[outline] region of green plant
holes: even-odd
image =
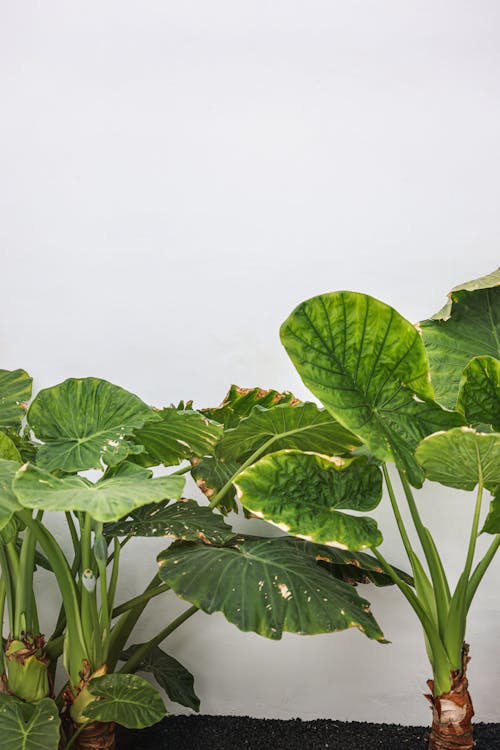
[[[472,708],[466,675],[468,648],[465,638],[467,616],[473,597],[500,543],[500,433],[500,348],[500,272],[452,290],[448,305],[436,317],[415,327],[389,306],[369,296],[352,292],[338,292],[315,297],[299,305],[281,327],[281,340],[306,386],[325,405],[327,414],[338,426],[336,450],[325,450],[314,429],[300,434],[295,444],[269,439],[267,455],[255,453],[256,441],[262,440],[269,415],[256,412],[223,438],[221,451],[228,461],[233,458],[233,446],[244,443],[248,457],[234,481],[242,506],[290,533],[331,549],[370,550],[412,607],[422,627],[433,675],[429,682],[433,719],[430,748],[472,748]],[[426,479],[464,490],[477,490],[462,573],[453,589],[449,581],[432,534],[423,522],[413,493]],[[415,582],[415,590],[387,563],[379,548],[383,538],[374,519],[362,514],[375,508],[380,499],[383,479]],[[495,534],[487,553],[476,563],[475,554],[485,490],[494,495],[483,531]],[[388,463],[394,463],[420,548],[405,525]],[[284,406],[282,426],[293,410]],[[215,497],[214,506],[227,489],[226,484]],[[299,602],[300,616],[307,616],[307,609]],[[290,423],[283,428],[289,436],[294,428]]]
[[[221,486],[211,501],[234,509],[231,468],[218,458],[218,450],[229,450],[237,473],[248,464],[246,441],[242,453],[224,422],[246,431],[248,414],[271,420],[286,406],[292,409],[289,433],[263,442],[297,440],[305,428],[324,450],[338,450],[347,432],[313,404],[298,404],[291,396],[235,389],[221,408],[200,414],[187,403],[161,409],[150,408],[136,396],[108,382],[94,378],[72,379],[39,392],[28,408],[32,381],[24,371],[0,372],[0,610],[6,609],[9,631],[4,646],[0,698],[0,729],[5,747],[21,747],[54,750],[58,747],[113,748],[115,723],[140,728],[157,721],[166,713],[162,699],[150,684],[134,673],[150,672],[173,700],[199,710],[191,673],[159,647],[166,637],[196,612],[221,609],[236,626],[278,639],[283,631],[321,633],[356,626],[378,641],[384,638],[365,601],[350,584],[368,580],[384,586],[392,582],[370,555],[341,552],[293,538],[277,539],[235,535],[219,512],[182,497],[186,473],[191,470],[209,494],[212,479]],[[117,606],[115,602],[122,550],[132,537],[172,537],[177,540],[161,557],[161,566],[143,592]],[[150,641],[125,647],[148,602],[171,588],[195,604],[171,622],[167,621]],[[61,609],[53,632],[47,640],[41,635],[33,580],[38,565],[54,573],[61,597]],[[69,556],[45,523],[55,512],[64,518],[72,550]],[[57,698],[53,693],[53,679],[61,656],[67,681]],[[156,476],[159,465],[169,467],[169,473]],[[302,615],[311,591],[315,600]],[[249,447],[253,457],[266,451]]]

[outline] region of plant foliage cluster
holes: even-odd
[[[8,625],[0,665],[0,728],[5,748],[49,749],[77,747],[90,728],[118,724],[139,729],[159,721],[166,711],[161,694],[137,672],[150,673],[172,701],[199,710],[191,673],[161,647],[166,638],[195,612],[220,612],[238,628],[278,640],[285,631],[312,635],[356,627],[370,638],[384,642],[384,635],[355,584],[395,585],[409,602],[421,624],[433,673],[431,702],[451,693],[465,676],[468,649],[464,645],[467,616],[474,595],[500,544],[500,272],[452,290],[446,307],[415,327],[389,306],[369,296],[350,291],[316,296],[298,306],[281,327],[281,340],[306,386],[320,403],[299,401],[290,393],[232,386],[220,407],[196,410],[190,402],[156,409],[117,385],[95,378],[71,379],[31,396],[31,378],[22,370],[0,372],[0,608]],[[469,539],[457,546],[457,555],[465,547],[462,573],[453,587],[431,532],[423,523],[414,493],[427,480],[475,493]],[[149,585],[129,601],[116,602],[124,546],[134,537],[170,537]],[[158,634],[146,643],[128,644],[147,603],[170,589],[191,605],[178,618],[162,622]],[[371,513],[380,503],[385,486],[407,556],[411,576],[391,566],[380,551],[383,535]],[[38,614],[36,578],[39,567],[53,573],[62,600],[53,633],[45,639]],[[281,537],[234,533],[227,520],[242,507],[245,515],[259,516],[282,529]],[[50,531],[52,513],[63,518],[72,553]],[[185,498],[185,480],[190,474],[207,500]],[[481,530],[493,537],[486,554],[476,561],[476,541]],[[406,527],[394,481],[396,476],[413,526]],[[64,688],[55,696],[54,678],[59,665],[64,675]],[[481,513],[486,492],[493,497],[482,530]]]

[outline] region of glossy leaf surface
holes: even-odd
[[[500,433],[479,433],[470,428],[462,427],[429,436],[419,446],[416,453],[417,458],[423,467],[428,478],[447,486],[472,491],[480,481],[485,487],[492,488],[500,483]]]
[[[145,680],[133,674],[126,674],[116,673],[90,680],[88,691],[99,700],[92,701],[84,708],[84,716],[95,721],[108,722],[112,721],[131,729],[139,729],[153,725],[162,719],[166,712],[162,698],[156,690]]]
[[[473,291],[461,290],[451,293],[451,305],[445,316],[423,321],[420,325],[425,346],[428,354],[433,383],[438,401],[448,408],[455,408],[459,387],[464,369],[470,360],[477,356],[487,356],[500,359],[500,286],[493,286]]]
[[[44,698],[36,704],[25,703],[12,696],[0,694],[0,733],[2,750],[58,750],[61,724],[55,702],[49,698]]]
[[[464,414],[469,424],[480,424],[491,425],[495,431],[500,431],[500,361],[491,357],[476,357],[470,361],[463,373],[458,398],[457,409]]]
[[[126,438],[147,421],[156,418],[154,411],[135,395],[107,381],[94,378],[69,379],[58,385],[41,391],[33,401],[28,413],[29,424],[38,439],[45,443],[38,450],[37,463],[43,468],[50,470],[60,469],[67,472],[73,472],[102,467],[102,462],[111,465],[118,463],[130,453],[142,449],[134,445]]]
[[[162,477],[151,479],[145,479],[126,476],[106,479],[93,484],[78,476],[59,478],[35,466],[26,465],[18,471],[13,483],[13,489],[20,503],[25,507],[39,510],[60,511],[87,511],[95,520],[103,522],[119,520],[140,506],[166,499],[176,499],[180,497],[184,486],[184,480],[182,476]]]
[[[183,543],[174,545],[159,556],[159,575],[181,597],[188,600],[207,613],[221,611],[229,621],[244,631],[252,631],[272,639],[280,639],[284,631],[306,634],[324,633],[358,626],[368,637],[382,640],[383,635],[369,610],[369,603],[358,596],[354,588],[336,579],[319,565],[313,556],[308,555],[296,540],[285,538],[275,538],[253,541],[242,541],[233,546],[217,547],[203,544]]]
[[[355,550],[377,546],[382,542],[382,536],[374,519],[342,512],[346,510],[365,512],[374,509],[380,501],[382,494],[382,474],[378,467],[364,458],[345,460],[338,458],[332,459],[318,454],[295,451],[282,451],[267,455],[241,473],[236,482],[239,500],[248,510],[279,526],[288,533],[301,536],[317,543]]]
[[[383,461],[394,460],[415,486],[421,486],[423,474],[414,457],[414,450],[422,438],[434,431],[461,424],[460,416],[444,411],[432,401],[434,394],[430,379],[426,354],[419,332],[391,307],[367,295],[350,292],[336,292],[315,297],[299,305],[281,327],[281,340],[304,382],[338,421],[361,438],[377,458]]]
[[[212,453],[216,442],[221,437],[223,432],[222,427],[206,418],[202,413],[192,410],[184,410],[180,411],[174,408],[166,408],[157,412],[159,419],[147,423],[135,433],[135,442],[144,447],[146,452],[139,455],[137,459],[141,464],[152,465],[163,464],[167,466],[178,464],[181,460],[199,457]]]
[[[234,533],[230,526],[226,524],[222,516],[218,513],[205,506],[201,506],[193,500],[183,500],[168,505],[160,504],[149,505],[135,510],[129,519],[106,525],[104,529],[105,534],[113,536],[126,536],[130,534],[134,536],[153,537],[168,536],[187,541],[206,540],[216,543],[223,543],[233,537]]]
[[[337,455],[354,449],[360,445],[360,440],[336,421],[326,410],[319,409],[314,403],[306,402],[294,406],[286,404],[267,409],[258,406],[254,408],[250,416],[241,421],[237,427],[226,431],[217,448],[217,455],[227,461],[243,461],[272,440],[272,446],[268,446],[268,452],[291,448],[318,452],[330,455]]]

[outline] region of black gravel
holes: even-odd
[[[429,728],[326,720],[303,721],[299,719],[290,720],[258,719],[234,716],[203,716],[170,716],[151,728],[139,731],[131,730],[120,730],[118,744],[119,750],[211,750],[324,750],[398,750],[426,750]],[[498,750],[500,746],[500,724],[475,724],[476,750]]]

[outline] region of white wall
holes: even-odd
[[[27,367],[41,388],[71,376],[97,375],[112,380],[158,405],[192,397],[199,406],[219,403],[230,382],[293,389],[301,396],[306,394],[278,341],[278,326],[299,301],[321,291],[345,288],[373,293],[414,321],[439,309],[450,286],[492,270],[499,262],[500,100],[500,6],[493,0],[347,1],[333,0],[213,0],[28,1],[0,4],[1,132],[0,231],[3,279],[0,297],[2,368]],[[426,723],[430,716],[422,695],[429,674],[417,624],[395,590],[364,591],[393,645],[376,645],[357,632],[307,638],[287,636],[278,644],[239,632],[218,616],[197,615],[171,638],[169,649],[195,671],[204,712]],[[500,720],[500,616],[497,563],[478,598],[469,627],[473,659],[470,672],[478,720]],[[423,493],[422,508],[435,529],[446,516],[439,538],[451,568],[457,571],[472,510],[471,499],[430,488]],[[126,588],[136,593],[139,561],[152,568],[157,544],[135,546]],[[384,549],[394,562],[403,561],[386,504],[379,512],[387,539]],[[163,622],[167,602],[152,607],[141,636],[154,633],[156,615]],[[171,600],[167,606],[172,615],[183,606]]]

